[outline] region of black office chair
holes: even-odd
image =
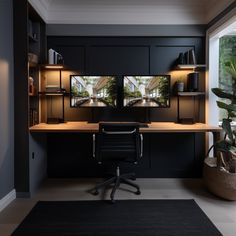
[[[139,159],[143,156],[143,136],[139,132],[139,123],[110,123],[100,122],[99,125],[99,132],[93,135],[93,157],[101,164],[109,162],[115,164],[116,168],[116,174],[112,177],[97,185],[93,188],[95,196],[99,193],[98,190],[103,187],[107,187],[109,185],[114,184],[113,188],[110,195],[111,201],[115,202],[114,198],[115,192],[122,182],[123,183],[132,186],[137,189],[136,194],[141,194],[139,186],[131,181],[130,180],[135,180],[135,173],[120,174],[120,168],[119,166],[121,162],[127,162],[137,164]]]

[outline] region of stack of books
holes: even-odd
[[[180,53],[179,56],[178,60],[178,64],[189,64],[193,65],[197,64],[195,53],[193,49],[191,49],[184,53]]]

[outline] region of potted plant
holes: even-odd
[[[217,157],[211,158],[207,157],[204,162],[204,167],[203,174],[205,182],[209,190],[215,194],[225,199],[232,200],[236,200],[236,131],[231,127],[232,118],[236,118],[236,58],[232,58],[227,62],[225,64],[225,71],[231,75],[231,86],[226,86],[227,89],[217,88],[213,88],[212,91],[216,96],[225,100],[223,101],[217,101],[218,108],[224,109],[227,115],[222,121],[222,126],[224,133],[224,138],[216,143],[209,149],[208,154],[213,147],[217,150]]]

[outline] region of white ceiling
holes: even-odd
[[[235,0],[28,0],[45,21],[49,24],[122,24],[126,25],[131,24],[151,25],[170,24],[206,24],[221,12]]]

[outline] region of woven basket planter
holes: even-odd
[[[236,174],[234,173],[230,173],[222,169],[217,167],[217,158],[213,158],[207,157],[204,162],[203,175],[204,180],[206,185],[210,192],[222,198],[229,200],[236,200]]]

